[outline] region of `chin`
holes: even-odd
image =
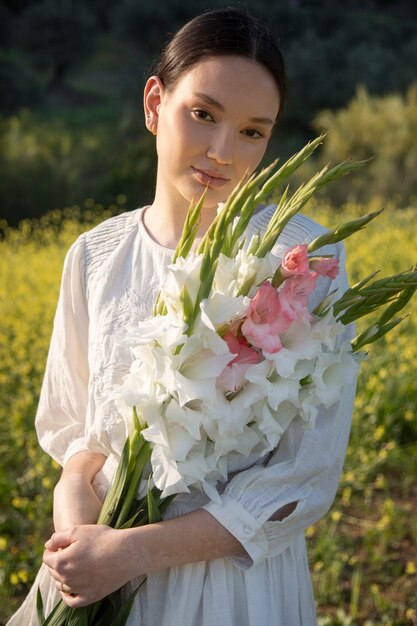
[[[203,205],[204,209],[217,209],[219,203],[225,202],[232,190],[222,190],[221,192],[218,190],[208,188],[205,200]],[[199,201],[205,190],[205,188],[201,186],[196,187],[198,188],[191,189],[189,193],[185,193],[183,196],[189,204],[194,201],[195,203]]]

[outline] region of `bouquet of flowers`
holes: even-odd
[[[307,305],[320,275],[334,280],[338,272],[338,259],[314,254],[323,246],[339,242],[365,226],[379,214],[375,212],[332,229],[310,243],[296,245],[279,258],[273,248],[286,224],[305,204],[317,189],[361,166],[364,162],[349,162],[321,171],[291,195],[286,188],[265,233],[259,233],[247,242],[243,235],[256,207],[310,156],[323,139],[318,137],[276,171],[276,163],[240,183],[227,200],[198,246],[194,245],[204,196],[190,207],[182,235],[154,309],[154,315],[126,331],[126,341],[132,350],[133,362],[122,386],[114,392],[126,423],[127,439],[114,481],[108,493],[98,522],[120,529],[159,521],[174,496],[194,488],[202,489],[212,501],[220,501],[216,483],[227,480],[230,456],[261,458],[276,448],[282,435],[294,419],[313,429],[319,405],[331,406],[340,396],[341,388],[356,375],[365,345],[378,339],[403,319],[395,317],[417,290],[417,268],[379,280],[372,274],[342,294],[332,291],[312,312]],[[44,618],[40,591],[38,595],[39,623],[47,626],[125,624],[137,590],[123,605],[117,593],[88,607],[75,610],[60,602],[48,618]],[[387,306],[377,320],[352,341],[343,341],[344,326],[382,307]]]

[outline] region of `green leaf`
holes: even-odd
[[[120,530],[142,525],[147,522],[148,517],[146,510],[142,508],[139,510],[119,527]]]
[[[394,317],[394,315],[404,308],[414,294],[416,288],[414,287],[403,290],[385,310],[382,314],[379,319],[379,324],[385,324]]]
[[[367,345],[376,341],[391,330],[408,317],[408,315],[401,318],[396,318],[385,324],[381,325],[378,323],[372,325],[351,341],[352,349],[353,352],[357,352]]]
[[[141,430],[141,426],[138,413],[136,407],[133,407],[133,418],[135,430],[136,431],[140,432]]]
[[[38,618],[39,626],[43,626],[43,625],[45,621],[45,617],[44,613],[42,596],[39,588],[38,587],[37,591],[36,602],[37,616]]]
[[[162,499],[158,498],[158,507],[161,514],[163,516],[166,511],[171,503],[173,501],[177,494],[173,494],[171,495],[166,497]],[[156,491],[160,494],[162,492],[156,488],[153,490]]]
[[[183,312],[184,320],[188,327],[192,323],[193,319],[194,308],[193,303],[189,294],[188,288],[184,285],[183,286],[180,293],[180,301],[182,306]]]
[[[273,190],[287,178],[305,162],[323,141],[325,135],[323,134],[310,142],[285,162],[277,172],[268,180],[266,182],[256,196],[256,202],[259,203],[263,201]]]
[[[316,306],[312,312],[313,315],[317,315],[318,316],[323,317],[327,314],[331,307],[331,303],[334,295],[337,291],[337,289],[334,289]]]
[[[117,601],[117,597],[119,594],[119,592],[115,592],[108,596],[95,605],[93,605],[98,607],[98,611],[95,612],[93,619],[89,622],[89,626],[107,626],[113,624],[117,609],[119,605]]]
[[[147,493],[148,503],[148,510],[149,522],[150,524],[161,521],[162,517],[160,512],[155,498],[150,487],[150,479],[148,482],[148,489]]]
[[[186,257],[191,249],[198,231],[201,212],[202,207],[204,203],[207,192],[206,188],[195,207],[193,200],[191,203],[188,210],[182,233],[172,260],[173,264],[178,257]]]
[[[66,626],[89,626],[88,613],[88,607],[77,609],[71,609],[71,613],[67,619]]]
[[[365,227],[368,223],[380,215],[383,209],[367,214],[366,215],[354,220],[340,224],[312,241],[308,246],[308,253],[312,252],[320,248],[325,245],[332,244],[339,242]]]
[[[364,165],[365,161],[359,161],[357,162],[346,162],[338,165],[330,169],[326,165],[322,170],[318,172],[308,181],[297,189],[291,197],[287,198],[285,202],[280,202],[271,218],[262,240],[255,254],[260,258],[264,257],[273,247],[277,239],[286,225],[294,215],[298,213],[317,190],[340,177],[349,173],[355,169]],[[269,185],[274,179],[276,174],[265,184]],[[304,148],[298,155],[295,155],[296,161],[303,152]]]
[[[131,517],[130,512],[132,504],[135,500],[145,465],[149,461],[151,454],[151,447],[148,441],[144,441],[143,445],[135,461],[132,473],[129,477],[129,482],[125,486],[128,488],[123,491],[123,501],[117,519],[113,525],[114,528],[119,528],[125,524]]]
[[[63,626],[63,624],[66,624],[68,617],[73,610],[61,600],[52,611],[44,622],[43,626]]]
[[[364,280],[356,286],[348,290],[333,306],[333,310],[338,320],[345,324],[349,323],[367,315],[388,304],[394,302],[382,316],[382,320],[387,320],[402,309],[412,296],[417,289],[417,271],[413,270],[393,275],[377,280],[371,283],[367,283],[363,286]]]
[[[112,526],[114,525],[114,521],[117,517],[120,502],[127,478],[129,464],[130,446],[129,438],[127,439],[124,445],[120,461],[119,462],[114,480],[106,496],[99,516],[98,523]]]
[[[131,595],[126,602],[121,608],[116,618],[112,621],[112,626],[125,626],[129,617],[134,601],[139,590],[141,586],[145,581],[146,579],[141,582],[141,584],[137,588]]]

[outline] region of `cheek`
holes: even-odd
[[[239,168],[242,172],[242,176],[248,170],[252,173],[259,165],[266,151],[267,146],[267,142],[261,142],[257,145],[250,145],[246,142],[242,141],[239,147],[239,160],[240,166]]]
[[[164,143],[171,159],[174,151],[178,156],[182,155],[185,157],[200,154],[205,145],[205,139],[204,134],[193,121],[185,114],[180,114],[171,117],[164,128]]]

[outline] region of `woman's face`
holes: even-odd
[[[214,56],[205,58],[184,74],[170,94],[159,81],[160,103],[155,107],[158,118],[157,151],[158,155],[158,172],[157,185],[162,185],[165,193],[178,201],[184,200],[188,204],[194,198],[198,199],[207,186],[206,207],[217,207],[218,203],[224,201],[245,173],[253,171],[259,164],[265,152],[272,129],[279,110],[279,92],[274,79],[267,69],[258,62],[239,56]]]

